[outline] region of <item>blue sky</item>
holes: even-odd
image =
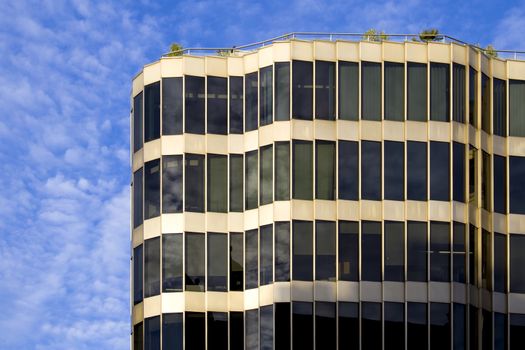
[[[429,27],[438,27],[441,32],[484,46],[491,43],[498,49],[525,49],[525,1],[505,1],[503,6],[493,1],[341,1],[307,0],[258,2],[237,0],[217,1],[126,1],[0,0],[0,128],[0,330],[0,349],[127,349],[129,345],[129,96],[131,79],[143,64],[156,60],[168,49],[170,42],[178,41],[186,47],[203,46],[213,47],[239,45],[294,31],[331,31],[362,32],[370,28],[399,33],[416,32]]]

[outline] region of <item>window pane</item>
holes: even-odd
[[[305,141],[293,140],[293,198],[295,199],[312,200],[313,191],[312,186],[313,181],[312,176],[313,166],[312,141]]]
[[[275,222],[275,281],[290,281],[290,222]]]
[[[522,253],[525,252],[525,235],[510,234],[510,292],[515,293],[525,293],[525,275],[523,272],[523,266],[525,266],[525,254]]]
[[[478,310],[475,306],[471,305],[469,307],[469,339],[470,349],[478,349],[478,315],[477,317]]]
[[[404,349],[405,347],[404,335],[405,331],[404,322],[404,303],[390,302],[384,302],[384,318],[385,350],[393,350]]]
[[[423,303],[407,302],[407,350],[414,350],[427,349],[427,336],[428,332],[427,327],[427,304]]]
[[[339,248],[339,279],[347,281],[358,281],[359,248],[358,233],[359,226],[357,222],[339,221],[339,236],[338,240]]]
[[[381,308],[381,303],[365,302],[361,302],[362,312],[362,319],[361,323],[362,335],[361,339],[362,345],[362,349],[381,349],[382,345],[382,341]]]
[[[460,202],[465,202],[465,193],[466,189],[465,178],[465,145],[457,142],[453,142],[453,200]]]
[[[316,103],[315,112],[315,119],[335,120],[335,62],[319,61],[315,61],[315,105]]]
[[[244,316],[243,312],[230,312],[230,350],[244,350]]]
[[[275,62],[275,108],[275,121],[290,120],[290,62]]]
[[[254,288],[258,288],[258,274],[259,276],[258,267],[258,229],[254,229],[245,232],[245,247],[246,261],[245,260],[246,267],[246,289]]]
[[[290,303],[275,303],[275,349],[290,349],[291,342],[290,317]]]
[[[424,222],[417,222],[409,221],[407,224],[407,280],[412,281],[416,281],[427,282],[427,224]]]
[[[325,221],[316,221],[316,259],[315,263],[316,273],[316,280],[326,280],[335,281],[336,275],[336,232],[335,222]]]
[[[230,291],[242,291],[244,286],[243,279],[244,281],[243,260],[244,253],[243,242],[243,233],[230,233]]]
[[[491,173],[491,158],[489,154],[482,150],[482,179],[481,177],[482,183],[482,188],[481,195],[482,207],[488,211],[492,210],[491,209],[491,182],[492,178]]]
[[[384,281],[397,281],[402,282],[405,280],[404,275],[404,223],[402,222],[385,221],[384,226],[385,233],[384,240],[384,247],[385,251],[384,262]]]
[[[453,282],[466,283],[466,247],[465,224],[457,222],[453,222],[453,227]]]
[[[273,119],[273,90],[272,92],[273,84],[273,66],[269,66],[260,69],[260,121],[260,126],[271,124]]]
[[[385,73],[384,71],[384,83],[385,115],[385,120],[391,120],[404,121],[404,64],[400,63],[386,62],[384,64]]]
[[[335,199],[335,142],[316,140],[316,199],[333,200]]]
[[[178,77],[174,78],[162,78],[162,135],[169,135],[182,134],[183,128],[183,86],[182,77]]]
[[[207,248],[207,290],[212,291],[227,291],[227,269],[228,249],[227,234],[221,233],[208,233]]]
[[[312,235],[313,225],[311,221],[293,221],[293,269],[292,267],[293,274],[292,278],[294,280],[313,281],[313,261],[312,257],[313,249],[313,239]]]
[[[417,121],[427,121],[427,65],[425,64],[408,62],[407,65],[407,104],[408,102],[407,111],[407,119]]]
[[[482,337],[482,349],[492,349],[493,343],[493,338],[492,340],[493,334],[492,318],[492,314],[490,311],[483,309],[482,312],[482,322],[481,320],[482,327],[481,331]]]
[[[465,71],[465,66],[453,62],[453,120],[461,123],[465,123],[465,117],[466,111],[465,107],[466,101],[466,94]]]
[[[490,121],[490,78],[482,72],[481,77],[481,102],[482,124],[482,129],[488,133],[490,133],[490,126],[491,128]]]
[[[430,303],[430,345],[431,350],[437,349],[441,350],[450,349],[451,329],[450,304],[446,303]]]
[[[246,153],[245,174],[245,204],[246,210],[254,209],[258,207],[258,151],[254,150]]]
[[[416,200],[425,201],[427,198],[427,145],[425,142],[407,141],[407,200]]]
[[[430,63],[430,83],[431,103],[430,118],[431,120],[448,122],[450,119],[449,115],[450,113],[450,65],[441,63]]]
[[[204,155],[190,154],[186,154],[185,157],[185,210],[193,212],[204,212]]]
[[[336,341],[337,337],[336,330],[336,304],[332,302],[323,302],[315,301],[315,337],[316,349],[337,349]]]
[[[510,314],[510,332],[509,330],[510,336],[510,349],[512,350],[521,348],[525,342],[525,314]]]
[[[381,200],[381,143],[372,141],[361,141],[361,173],[362,177],[361,186],[361,195],[362,199],[375,200]]]
[[[313,93],[312,89],[313,81],[313,63],[311,62],[294,60],[292,64],[292,117],[298,119],[312,120],[313,110]]]
[[[228,101],[227,88],[227,78],[208,76],[207,79],[207,133],[216,134],[227,134],[227,105]]]
[[[204,291],[205,279],[205,235],[198,233],[186,233],[185,242],[185,282],[187,291]]]
[[[476,250],[477,242],[477,233],[478,229],[470,223],[469,228],[469,280],[470,284],[474,285],[476,284],[478,267],[477,269],[477,248]]]
[[[338,195],[339,199],[354,200],[358,200],[359,170],[359,159],[358,142],[338,140],[339,151],[338,149]]]
[[[162,212],[165,213],[178,213],[182,212],[183,198],[183,178],[182,159],[182,155],[174,155],[170,156],[162,156]]]
[[[473,68],[469,66],[469,123],[474,126],[477,126],[477,90],[478,83],[477,80],[477,71]]]
[[[143,299],[143,246],[141,245],[133,248],[133,292],[134,304],[140,303]]]
[[[143,92],[134,97],[133,102],[133,147],[134,152],[135,152],[142,148],[143,144]]]
[[[271,224],[260,227],[260,250],[259,254],[260,258],[260,285],[264,285],[269,284],[273,282],[273,228],[272,224]]]
[[[260,148],[260,204],[263,205],[271,203],[273,200],[273,146],[271,145]]]
[[[224,312],[208,312],[207,323],[207,337],[208,349],[227,350],[228,348],[228,313]],[[192,344],[193,339],[188,340],[188,345]]]
[[[275,200],[290,200],[290,142],[276,142],[275,145]]]
[[[430,141],[430,200],[450,201],[450,144],[447,142]]]
[[[253,72],[245,75],[245,132],[254,130],[258,128],[258,72]]]
[[[346,120],[358,120],[358,112],[359,104],[358,106],[359,94],[359,68],[358,63],[351,62],[339,61],[339,119]]]
[[[359,349],[359,303],[345,302],[338,302],[338,317],[339,333],[338,337],[339,343],[339,349]]]
[[[361,62],[362,94],[361,101],[362,99],[362,120],[374,120],[381,121],[381,63],[365,62]]]
[[[509,179],[510,209],[510,213],[521,214],[525,214],[525,187],[523,184],[523,180],[525,177],[525,157],[509,156]]]
[[[146,318],[144,321],[145,326],[144,329],[144,350],[161,350],[160,343],[161,338],[160,331],[160,316],[156,316],[154,317]]]
[[[205,77],[185,76],[185,133],[204,134],[205,132]]]
[[[384,158],[384,183],[385,199],[392,200],[404,200],[404,142],[385,141],[384,146],[385,157]]]
[[[227,193],[228,189],[227,184],[227,155],[220,155],[208,154],[207,174],[207,211],[214,212],[227,212],[228,207],[227,200]]]
[[[469,144],[469,177],[468,181],[469,185],[469,202],[476,203],[477,199],[477,185],[478,181],[477,170],[478,165],[477,156],[477,150],[473,146]]]
[[[191,338],[191,350],[205,350],[205,314],[198,312],[185,312],[185,339],[190,340]]]
[[[525,136],[525,81],[519,80],[509,80],[509,132],[510,136]]]
[[[491,233],[483,228],[482,231],[482,258],[481,262],[482,266],[482,288],[486,289],[491,290],[492,286],[492,268],[490,260],[492,254]]]
[[[362,251],[362,257],[361,268],[362,274],[361,279],[365,281],[374,281],[378,282],[381,281],[381,267],[382,263],[381,258],[382,253],[381,242],[381,222],[362,221],[362,234],[361,239]]]
[[[495,312],[494,315],[494,350],[507,350],[507,314]]]
[[[273,350],[273,305],[268,305],[260,307],[260,350]]]
[[[314,332],[313,325],[313,316],[312,303],[308,302],[292,302],[293,317],[292,321],[293,327],[293,342],[292,340],[294,350],[306,350],[314,348],[313,343],[313,336]]]
[[[135,228],[139,226],[143,223],[143,168],[141,168],[135,172],[133,176],[133,227]]]
[[[447,222],[440,222],[432,221],[430,225],[430,281],[450,282],[450,224]]]
[[[230,212],[243,212],[243,186],[243,154],[230,154],[230,172],[229,176],[230,186]]]
[[[493,158],[494,164],[494,177],[493,181],[494,189],[494,211],[502,214],[506,214],[506,204],[507,200],[506,189],[507,185],[506,166],[506,158],[498,155],[494,154]]]
[[[245,312],[246,318],[246,350],[259,350],[259,309],[254,309],[252,310],[248,310]]]
[[[228,79],[230,79],[229,96],[230,106],[229,104],[230,112],[230,133],[235,134],[241,134],[244,132],[243,125],[243,94],[244,96],[243,87],[243,77],[232,76]]]
[[[466,321],[465,304],[453,303],[453,332],[454,336],[453,343],[453,348],[456,350],[466,350]]]
[[[160,159],[156,159],[145,163],[144,168],[145,173],[144,192],[144,201],[145,219],[149,219],[160,215]]]
[[[175,234],[162,234],[162,262],[163,292],[167,292],[182,291],[183,275],[183,243],[182,234],[179,233]]]
[[[507,103],[506,94],[506,81],[495,78],[493,78],[493,134],[505,137],[506,135],[506,101]]]
[[[171,313],[169,314],[162,314],[162,349],[179,350],[183,350],[183,313]]]
[[[494,291],[504,293],[506,292],[506,263],[507,259],[506,248],[506,235],[495,233],[494,236]]]
[[[147,142],[156,139],[160,138],[160,81],[155,83],[151,84],[144,87],[144,94],[145,98],[144,105],[144,142]]]

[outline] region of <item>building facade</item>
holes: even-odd
[[[147,66],[132,80],[132,177],[131,344],[136,349],[525,349],[525,61],[492,58],[471,47],[451,42],[446,43],[298,40],[289,38],[249,51],[237,50],[226,55],[188,55],[165,57]]]

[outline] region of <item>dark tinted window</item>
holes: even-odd
[[[185,133],[204,134],[205,132],[205,77],[185,76]]]
[[[476,285],[477,273],[478,269],[477,268],[477,247],[476,249],[477,243],[477,228],[471,224],[469,226],[469,284]]]
[[[450,144],[447,142],[442,142],[430,141],[430,200],[450,201]]]
[[[367,120],[381,120],[381,63],[365,62],[364,60],[361,64],[361,70],[362,92],[361,99],[362,103],[361,107],[362,119]]]
[[[230,291],[242,291],[244,287],[244,283],[243,282],[244,278],[243,259],[244,254],[243,243],[243,233],[230,233],[230,250],[229,248],[230,256]]]
[[[384,141],[384,150],[385,154],[384,159],[384,197],[388,200],[404,200],[404,142]]]
[[[488,211],[492,210],[491,209],[491,182],[492,178],[491,173],[491,159],[490,154],[482,150],[482,162],[481,195],[482,207]]]
[[[479,335],[478,328],[478,310],[475,306],[471,305],[469,307],[469,333],[470,349],[478,349],[478,333]]]
[[[477,170],[478,165],[477,156],[477,150],[473,146],[469,144],[469,173],[468,185],[469,187],[469,202],[477,202],[477,185],[478,181]]]
[[[336,100],[335,91],[335,62],[319,61],[315,61],[315,119],[335,120],[335,104]]]
[[[162,161],[162,213],[178,213],[182,212],[183,198],[183,178],[182,159],[182,155],[172,155],[168,156],[163,156]]]
[[[313,91],[312,87],[313,83],[313,63],[311,62],[294,60],[292,64],[292,117],[299,119],[312,120],[313,110]]]
[[[226,350],[228,349],[228,314],[224,312],[208,312],[207,323],[207,341],[209,349]],[[187,345],[192,345],[193,339],[189,339]]]
[[[252,310],[248,310],[245,312],[246,318],[246,322],[245,337],[246,341],[245,348],[247,350],[259,350],[259,311],[257,308]]]
[[[143,299],[143,246],[141,245],[133,248],[133,296],[134,304],[140,303]]]
[[[384,258],[384,281],[397,281],[402,282],[405,280],[404,275],[404,245],[405,247],[404,238],[404,223],[402,222],[385,221],[384,226],[384,251],[385,249]]]
[[[453,142],[453,200],[460,202],[465,202],[466,181],[465,180],[465,145],[457,142]]]
[[[183,86],[182,77],[178,77],[174,78],[162,78],[162,135],[169,135],[182,134],[183,128]]]
[[[291,334],[290,333],[290,303],[275,303],[275,349],[290,349]]]
[[[275,200],[290,200],[290,142],[276,142],[275,145]]]
[[[427,121],[427,65],[425,64],[408,62],[407,65],[407,104],[408,102],[407,111],[407,119],[417,121]]]
[[[482,312],[482,318],[481,323],[482,327],[481,331],[482,337],[482,349],[492,349],[493,341],[492,337],[493,337],[492,314],[490,311],[483,309]]]
[[[417,222],[409,221],[407,224],[407,280],[412,281],[416,281],[427,282],[427,224],[424,222]]]
[[[507,200],[506,189],[507,180],[506,175],[506,158],[494,154],[493,158],[494,164],[494,177],[493,181],[494,189],[494,211],[498,213],[505,214],[506,212],[506,204]]]
[[[204,291],[205,279],[205,235],[198,233],[186,233],[185,242],[185,283],[187,291]]]
[[[228,101],[227,88],[227,78],[208,76],[207,79],[207,133],[216,134],[227,134],[227,105]]]
[[[133,227],[135,228],[139,226],[143,223],[143,168],[138,169],[133,175]]]
[[[332,302],[315,302],[315,337],[316,349],[336,349],[336,341],[337,337],[336,330],[336,304]]]
[[[525,235],[510,234],[510,292],[515,293],[525,293],[525,275],[523,272],[523,266],[525,266],[525,254],[522,253],[525,252]]]
[[[162,349],[179,350],[183,350],[183,313],[171,313],[169,314],[162,314]]]
[[[293,265],[292,269],[293,273],[292,280],[300,280],[309,281],[313,280],[313,237],[312,222],[308,221],[293,221],[293,245],[292,249],[293,253],[293,257],[292,261]]]
[[[525,81],[519,80],[509,80],[509,136],[525,136]]]
[[[506,243],[506,235],[494,233],[494,246],[493,250],[494,258],[493,256],[494,270],[494,291],[504,293],[506,292],[506,266],[507,256],[506,252],[507,248]]]
[[[474,126],[477,126],[477,90],[478,83],[477,80],[477,71],[473,68],[469,66],[469,123]]]
[[[235,134],[242,134],[244,130],[243,127],[243,77],[232,76],[228,79],[230,80],[229,92],[230,92],[229,96],[230,128],[230,133]]]
[[[144,321],[145,326],[144,329],[144,350],[160,350],[161,348],[160,320],[160,316],[156,316],[154,317],[146,318]]]
[[[205,350],[205,314],[197,312],[185,312],[185,338],[189,344],[190,339],[191,341],[191,350]]]
[[[260,350],[273,350],[273,309],[273,305],[269,305],[260,307]]]
[[[258,125],[258,72],[253,72],[245,75],[245,131],[251,131],[257,129]]]
[[[312,200],[313,194],[312,184],[313,182],[313,166],[312,141],[305,141],[293,140],[293,178],[292,182],[293,196],[294,199]]]
[[[183,277],[183,243],[182,234],[179,233],[175,234],[162,234],[162,275],[163,281],[162,288],[163,292],[167,292],[182,291]]]
[[[455,282],[466,283],[466,239],[465,224],[457,222],[453,222],[453,281]]]
[[[465,123],[466,107],[466,93],[465,70],[465,66],[453,62],[453,120],[461,123]]]
[[[459,350],[466,350],[466,340],[467,336],[466,331],[466,321],[465,304],[453,303],[453,336],[454,334],[453,343],[453,348]]]
[[[339,333],[338,337],[339,345],[339,349],[359,349],[359,303],[343,302],[338,302],[338,317]]]
[[[275,121],[290,120],[290,62],[276,62],[275,65]]]
[[[133,98],[133,148],[134,152],[135,152],[142,148],[143,144],[143,94],[142,92]]]
[[[431,100],[430,119],[437,121],[449,121],[450,107],[450,65],[441,63],[430,63],[430,88]]]
[[[507,314],[495,312],[494,315],[494,350],[507,350]]]
[[[185,154],[185,161],[185,210],[193,212],[204,212],[204,155],[190,154]]]
[[[144,190],[144,213],[145,219],[149,219],[160,215],[160,159],[156,159],[145,163],[144,168],[145,173]]]
[[[491,264],[490,259],[491,252],[492,248],[491,239],[491,235],[489,231],[482,229],[482,262],[481,260],[482,268],[482,288],[486,289],[491,290],[492,286],[492,269],[490,265]]]
[[[384,342],[385,346],[385,350],[404,349],[405,347],[404,334],[405,330],[404,325],[404,303],[390,302],[384,302],[384,330],[385,338]]]
[[[208,233],[207,242],[207,290],[212,291],[227,291],[227,278],[228,266],[227,268],[228,250],[227,234],[221,233]]]
[[[430,345],[431,350],[438,349],[450,349],[451,329],[450,304],[446,303],[430,303]]]
[[[244,183],[243,178],[243,155],[231,154],[230,157],[230,172],[229,176],[230,194],[230,212],[243,212],[243,201],[244,197],[243,192]]]
[[[381,142],[365,141],[361,141],[361,173],[362,177],[361,186],[361,195],[362,199],[375,200],[381,200]]]
[[[488,133],[490,133],[490,127],[491,129],[490,120],[490,78],[482,72],[481,77],[481,103],[482,129]]]
[[[435,281],[446,282],[450,282],[450,224],[447,222],[440,222],[432,221],[430,225],[430,280]]]
[[[258,274],[259,276],[258,267],[258,229],[254,229],[245,232],[245,253],[246,279],[245,285],[246,289],[254,288],[258,288]]]
[[[348,120],[358,120],[359,98],[359,70],[358,63],[351,62],[339,61],[339,115],[339,119]]]
[[[259,89],[260,97],[260,126],[271,124],[273,120],[273,66],[269,66],[260,69],[260,85]]]
[[[493,134],[505,137],[506,135],[506,105],[507,101],[506,94],[506,81],[494,78],[493,79]]]
[[[316,271],[315,275],[317,280],[335,280],[336,276],[336,229],[335,222],[327,221],[316,221],[316,241],[315,245],[316,249],[316,254],[315,267]]]
[[[381,246],[381,222],[362,221],[362,232],[361,241],[362,249],[361,273],[362,271],[361,279],[365,281],[381,281],[381,254],[382,251]]]
[[[427,338],[428,334],[427,325],[427,304],[423,303],[407,302],[407,350],[414,350],[427,349]]]
[[[338,240],[339,254],[339,280],[358,281],[359,248],[358,233],[359,226],[357,222],[339,221],[339,236]]]
[[[384,64],[384,104],[385,102],[384,113],[385,120],[391,120],[404,121],[404,64],[400,63],[386,62]]]
[[[425,201],[427,198],[427,143],[423,142],[407,141],[407,200],[414,200]]]
[[[362,349],[381,349],[382,345],[382,341],[381,308],[381,303],[365,302],[361,302],[362,312],[361,317],[362,315],[361,325],[362,335],[361,339]]]
[[[144,142],[147,142],[156,139],[160,138],[160,82],[157,82],[152,84],[144,86],[144,94],[145,98],[144,103]]]
[[[261,147],[260,152],[260,204],[263,205],[271,203],[273,200],[273,146],[271,145]]]
[[[525,314],[510,314],[510,332],[509,330],[510,336],[510,349],[514,350],[522,347],[525,342]]]
[[[207,211],[214,212],[227,212],[228,208],[227,197],[228,188],[227,183],[227,174],[228,160],[226,155],[222,155],[208,154],[207,163]]]
[[[245,167],[245,206],[246,210],[254,209],[258,207],[258,152],[259,151],[256,150],[246,153],[245,158],[246,158]]]
[[[339,149],[338,154],[338,195],[339,199],[354,200],[358,200],[359,170],[359,161],[358,142],[350,141],[345,141],[339,140],[338,145]]]
[[[275,225],[275,281],[289,281],[290,277],[290,222],[276,222]]]
[[[313,325],[313,310],[312,303],[306,302],[292,302],[292,309],[293,317],[292,321],[293,327],[293,350],[305,350],[314,348],[313,343],[313,336],[314,332]]]
[[[243,312],[230,312],[230,328],[229,332],[230,338],[230,350],[244,350],[244,316]]]
[[[517,214],[525,214],[525,187],[523,184],[523,180],[525,177],[525,157],[510,156],[509,159],[509,180],[510,208],[510,212]]]
[[[259,254],[260,258],[260,285],[264,285],[269,284],[273,282],[273,228],[272,224],[271,224],[260,227],[260,250]]]
[[[335,199],[335,168],[336,164],[335,153],[335,142],[316,140],[316,181],[316,199],[333,200]]]

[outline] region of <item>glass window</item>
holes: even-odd
[[[476,284],[478,267],[476,263],[477,259],[477,248],[476,250],[477,242],[477,228],[471,224],[469,226],[469,280],[470,284],[474,285]]]
[[[168,314],[162,314],[162,349],[179,350],[183,350],[183,313],[170,313]]]
[[[332,302],[323,302],[315,301],[315,337],[316,349],[337,349],[336,341],[337,337],[336,330],[336,304]]]
[[[492,314],[490,311],[483,309],[482,312],[482,318],[481,323],[482,327],[481,331],[482,337],[482,349],[492,349],[493,343],[493,338],[492,340],[493,334],[492,318]]]
[[[269,145],[261,148],[260,151],[260,204],[263,205],[271,203],[273,200],[273,145]]]
[[[245,158],[246,158],[245,169],[245,206],[246,210],[254,209],[258,207],[258,151],[254,150],[246,153]]]
[[[290,120],[290,62],[276,62],[275,65],[275,121]]]
[[[407,65],[407,119],[415,121],[427,121],[427,64],[408,62]]]
[[[478,84],[477,79],[477,72],[474,68],[469,66],[469,123],[474,126],[477,126],[477,117],[478,113],[477,108],[477,88]]]
[[[495,78],[493,78],[493,133],[500,136],[505,137],[506,135],[506,106],[507,100],[506,95],[506,81]]]
[[[358,63],[352,62],[339,61],[338,65],[339,73],[339,99],[338,97],[339,105],[339,119],[346,120],[358,120],[359,98],[359,67]]]
[[[336,80],[335,71],[335,62],[319,61],[315,61],[315,119],[335,120],[335,104],[336,100],[335,93],[336,89],[335,78]]]
[[[162,157],[162,213],[178,213],[182,212],[183,204],[183,178],[182,159],[182,155],[171,155]]]
[[[262,126],[267,125],[272,123],[273,119],[273,66],[269,66],[260,69],[260,85],[259,89],[260,95],[260,125]]]
[[[185,242],[185,283],[187,291],[204,291],[205,281],[205,235],[200,233],[186,233]]]
[[[361,252],[362,261],[361,262],[361,273],[362,271],[361,279],[365,281],[373,281],[380,282],[381,280],[382,261],[381,256],[382,256],[381,239],[381,222],[362,221]]]
[[[405,331],[404,322],[404,303],[392,302],[384,302],[384,332],[385,338],[384,342],[385,346],[385,350],[391,350],[404,349],[405,347],[404,335]]]
[[[229,201],[230,199],[230,212],[243,212],[243,200],[244,196],[243,191],[244,184],[243,177],[243,154],[230,154],[230,172],[229,176],[230,194]]]
[[[192,154],[185,154],[185,210],[192,212],[204,212],[204,155]]]
[[[473,147],[473,146],[469,144],[469,198],[469,202],[475,203],[477,200],[476,196],[477,192],[477,181],[478,183],[477,176],[477,149]]]
[[[339,236],[338,240],[339,254],[339,280],[352,281],[358,281],[359,255],[359,247],[358,232],[359,226],[357,222],[343,221],[339,221]]]
[[[381,200],[381,143],[372,141],[362,141],[361,144],[361,195],[362,199],[375,200]]]
[[[143,246],[139,245],[133,249],[133,292],[134,304],[140,303],[143,299]]]
[[[258,128],[258,72],[254,72],[245,75],[245,132],[254,130]]]
[[[260,350],[273,350],[273,305],[268,305],[266,306],[261,306],[260,311]]]
[[[402,63],[385,62],[384,65],[385,72],[384,73],[384,98],[385,108],[384,112],[385,120],[389,120],[404,121],[404,64]]]
[[[227,87],[227,78],[210,76],[207,76],[207,133],[216,134],[227,134],[227,106],[228,102]]]
[[[227,279],[228,249],[227,234],[221,233],[208,233],[207,240],[207,291],[227,291]]]
[[[453,63],[453,120],[461,123],[465,123],[466,107],[466,93],[465,70],[465,66],[457,63]]]
[[[339,349],[359,349],[359,303],[345,302],[338,302],[338,324],[339,333],[338,337],[339,345]]]
[[[133,104],[133,151],[136,152],[143,147],[143,94],[142,92],[133,98]]]
[[[466,322],[465,305],[458,303],[453,303],[453,349],[458,350],[466,350]]]
[[[317,280],[326,280],[335,281],[336,277],[336,229],[335,222],[327,221],[316,221],[316,256],[315,267],[316,271],[315,275]]]
[[[133,175],[133,227],[135,228],[139,226],[143,223],[143,168],[138,169]]]
[[[494,292],[506,293],[506,263],[507,259],[506,248],[506,235],[498,233],[494,233]]]
[[[482,268],[482,288],[486,289],[491,290],[492,283],[492,277],[491,279],[492,272],[492,268],[490,260],[491,250],[492,252],[491,236],[490,232],[482,228],[482,262],[481,260]]]
[[[160,215],[160,159],[156,159],[145,163],[144,168],[145,175],[144,184],[144,211],[145,219],[149,219]]]
[[[313,83],[313,62],[294,60],[292,63],[292,117],[297,119],[312,120],[313,110],[313,91],[312,87]]]
[[[145,324],[144,331],[144,350],[160,350],[161,346],[160,341],[161,341],[160,326],[160,316],[145,318],[144,323]]]
[[[185,76],[185,133],[204,134],[205,132],[205,77],[189,76]]]
[[[331,200],[335,200],[335,168],[336,164],[335,153],[335,142],[317,140],[315,141],[316,149],[316,199]]]
[[[494,350],[507,350],[507,315],[503,313],[494,312]]]
[[[427,321],[427,304],[425,303],[407,302],[407,350],[414,350],[427,349],[428,338]]]
[[[384,281],[395,281],[404,282],[405,279],[404,274],[404,247],[405,245],[404,240],[404,223],[402,222],[385,221],[384,226],[385,233],[384,240],[384,247],[385,251],[384,256]]]
[[[447,142],[430,141],[430,200],[450,201],[450,144]]]
[[[450,280],[450,224],[447,222],[442,222],[432,221],[430,224],[430,281],[449,282]]]
[[[478,317],[477,312],[478,314],[478,309],[474,306],[473,305],[469,305],[469,339],[470,349],[478,349]]]
[[[313,166],[312,141],[305,141],[293,140],[293,181],[292,186],[294,199],[312,200],[313,194],[312,184],[313,182]]]
[[[430,102],[431,106],[430,113],[430,120],[448,122],[450,119],[449,115],[450,113],[450,65],[441,63],[430,63]]]
[[[525,342],[525,314],[510,314],[510,332],[509,330],[510,338],[510,349],[520,349]]]
[[[381,121],[381,64],[379,63],[361,61],[361,67],[362,94],[361,98],[362,104],[361,106],[362,120],[372,120]]]
[[[259,309],[254,309],[252,310],[248,310],[245,312],[246,318],[246,332],[245,336],[246,342],[246,350],[259,350]]]
[[[409,221],[407,224],[407,280],[412,281],[427,282],[427,222],[419,222]]]
[[[230,338],[230,350],[244,350],[244,312],[233,312],[233,310],[230,314],[230,328],[229,332]]]
[[[465,192],[466,188],[465,173],[465,145],[457,142],[453,142],[453,200],[460,202],[465,202]]]
[[[258,268],[258,250],[258,229],[254,229],[245,232],[245,252],[246,280],[245,285],[246,289],[257,288],[258,286],[258,277],[259,273]]]
[[[260,250],[259,254],[260,258],[260,285],[264,285],[269,284],[273,282],[273,228],[272,224],[268,224],[270,225],[261,226],[260,231]]]
[[[205,313],[195,312],[185,312],[185,339],[191,339],[191,350],[205,350]]]
[[[439,349],[439,350],[446,349],[450,349],[451,331],[450,303],[430,303],[430,350]]]
[[[230,81],[229,92],[229,102],[230,122],[229,129],[230,133],[235,134],[241,134],[244,132],[243,125],[243,98],[244,94],[243,89],[243,77],[233,76],[228,77]]]
[[[227,184],[227,164],[228,160],[226,155],[222,155],[208,154],[207,161],[207,211],[214,212],[227,212],[228,208],[227,200],[227,193],[228,189]]]
[[[338,198],[348,200],[358,200],[359,173],[359,159],[358,142],[352,141],[347,141],[339,140],[338,143],[339,150],[338,151]]]
[[[361,302],[362,314],[361,329],[362,333],[361,340],[362,345],[362,349],[382,349],[382,340],[381,303],[369,302]]]
[[[292,261],[293,265],[292,269],[293,273],[292,279],[294,280],[313,281],[313,237],[312,238],[313,224],[309,221],[293,221],[293,257]]]
[[[183,86],[182,77],[177,77],[173,78],[162,78],[162,135],[171,135],[182,134],[183,130]]]
[[[427,143],[423,142],[407,141],[407,200],[414,200],[425,201],[427,198]]]
[[[523,180],[525,177],[525,157],[509,156],[509,183],[510,205],[510,213],[519,214],[525,214],[525,187],[523,184]]]
[[[290,349],[291,342],[290,325],[290,303],[275,303],[275,349]]]
[[[404,200],[404,142],[384,141],[384,154],[385,152],[384,161],[384,198],[390,200]]]
[[[308,302],[292,302],[292,308],[293,342],[293,350],[304,350],[313,349],[313,336],[314,332],[313,325],[313,310],[312,303]]]
[[[243,279],[244,281],[243,259],[244,255],[243,238],[243,233],[230,233],[230,250],[229,248],[230,256],[230,291],[242,291],[244,286]]]
[[[507,185],[506,166],[506,158],[495,154],[493,155],[494,167],[494,177],[493,181],[494,189],[494,211],[502,214],[506,214],[506,206],[507,200],[506,189]]]
[[[481,199],[482,203],[482,207],[488,211],[492,210],[491,209],[491,179],[492,181],[491,172],[491,159],[490,155],[486,152],[482,150],[482,184]]]
[[[149,85],[144,86],[144,94],[145,98],[144,103],[144,142],[147,142],[156,139],[160,138],[160,82],[156,82]]]
[[[183,243],[182,234],[178,233],[174,234],[162,234],[162,276],[163,280],[162,287],[162,292],[167,292],[182,291],[183,277]]]
[[[290,222],[276,222],[275,225],[275,281],[290,281]]]
[[[481,102],[482,124],[482,129],[488,133],[490,133],[490,127],[491,129],[490,120],[490,78],[482,72],[481,77]]]
[[[276,142],[275,145],[275,200],[290,200],[290,143],[286,141],[284,142]]]
[[[207,337],[208,349],[227,350],[228,348],[228,313],[224,312],[208,312],[207,323]],[[192,344],[193,339],[188,340],[188,345]]]
[[[134,345],[133,350],[143,350],[143,324],[142,322],[138,324],[136,324],[133,328],[133,335]]]
[[[453,225],[453,282],[466,283],[466,247],[465,224],[458,222],[454,222]]]
[[[509,136],[518,136],[522,137],[525,136],[525,80],[509,80]]]
[[[523,272],[523,266],[525,266],[525,255],[522,253],[525,252],[525,235],[511,234],[510,237],[510,293],[525,293],[525,275]]]

